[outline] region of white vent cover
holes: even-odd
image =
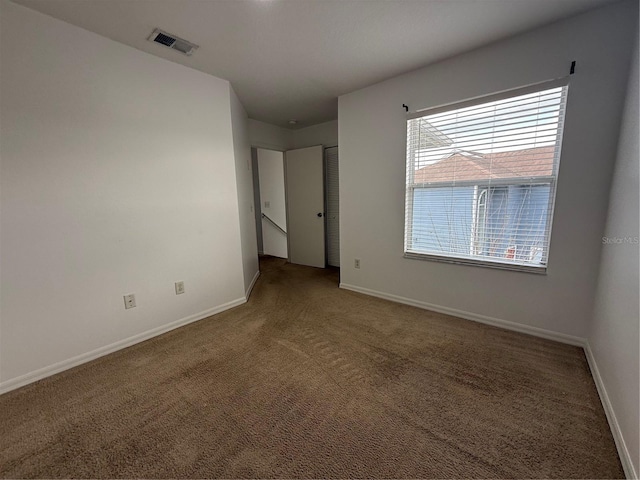
[[[148,40],[165,46],[171,48],[189,56],[198,48],[198,46],[176,36],[163,31],[159,29],[155,29]]]

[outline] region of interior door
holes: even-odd
[[[285,155],[286,173],[286,190],[287,196],[289,259],[290,263],[325,268],[325,228],[324,205],[323,164],[323,146],[315,146],[306,148],[287,151]]]

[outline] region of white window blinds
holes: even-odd
[[[407,124],[405,232],[405,256],[530,271],[545,272],[547,263],[568,83],[564,80],[547,83],[415,113],[408,116]]]

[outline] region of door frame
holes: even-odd
[[[325,268],[330,267],[329,262],[328,219],[327,215],[328,207],[328,191],[327,170],[327,165],[326,150],[332,148],[338,148],[338,145],[323,146],[323,180],[324,204],[325,238]],[[339,164],[339,155],[338,157],[338,166]],[[331,267],[334,268],[341,268],[339,267]]]

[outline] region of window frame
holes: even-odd
[[[545,230],[548,240],[546,255],[546,263],[538,265],[524,265],[500,260],[500,257],[484,258],[473,258],[473,250],[476,246],[474,239],[474,231],[472,231],[468,258],[460,255],[456,256],[431,252],[416,252],[409,249],[408,235],[413,234],[408,227],[408,216],[413,209],[415,190],[419,188],[431,187],[464,186],[474,187],[478,189],[488,187],[481,181],[476,180],[458,181],[441,181],[416,184],[413,180],[416,172],[407,168],[405,175],[405,191],[404,234],[403,257],[407,259],[431,261],[445,263],[489,268],[546,275],[548,269],[551,244],[553,217],[555,213],[555,203],[557,195],[557,184],[563,141],[563,137],[568,101],[569,76],[526,86],[460,101],[419,110],[406,114],[406,121],[440,113],[511,98],[561,87],[566,87],[564,106],[564,117],[562,125],[559,130],[554,155],[554,171],[552,175],[536,177],[534,181],[525,185],[549,185],[549,207]],[[504,186],[523,185],[522,178],[491,179],[490,187]],[[474,199],[472,214],[475,228],[475,217],[477,213],[477,206]],[[409,160],[405,150],[405,168]]]

